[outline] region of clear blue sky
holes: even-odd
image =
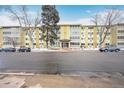
[[[84,18],[88,18],[92,16],[93,16],[93,14],[97,13],[95,12],[100,12],[106,9],[107,8],[109,8],[113,6],[108,6],[96,5],[92,6],[94,5],[67,5],[69,6],[65,5],[63,6],[57,6],[57,8],[60,14],[61,20],[66,21],[73,21]],[[121,10],[124,10],[124,6],[114,6],[117,8]]]
[[[96,5],[57,5],[56,7],[59,12],[60,17],[61,21],[75,21],[79,19],[85,18],[89,18],[90,17],[97,12],[103,11],[105,9],[111,7],[111,6]],[[28,5],[30,11],[37,11],[35,10],[40,9],[41,6],[34,5],[33,7],[32,5],[30,6]],[[124,6],[115,6],[119,9],[124,10]]]
[[[103,11],[104,9],[112,7],[112,6],[108,6],[104,5],[105,6],[101,5],[57,5],[56,7],[59,12],[59,14],[62,22],[63,21],[75,21],[79,19],[85,18],[89,18],[90,17],[97,12]],[[41,6],[30,6],[31,10],[34,11]],[[115,7],[119,9],[124,10],[124,6],[114,6]]]

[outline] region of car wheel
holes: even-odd
[[[105,48],[104,52],[108,52],[107,48],[106,50]]]
[[[118,48],[117,50],[116,48],[115,52],[119,52]]]

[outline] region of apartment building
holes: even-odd
[[[29,33],[27,32],[22,30],[20,33],[20,45],[21,47],[25,47],[38,48],[43,48],[44,44],[44,42],[41,38],[42,34],[42,31],[38,28],[35,29],[35,30]]]
[[[18,27],[13,27],[15,26],[11,27],[1,27],[0,30],[0,47],[20,47],[20,28]]]
[[[122,48],[124,48],[124,24],[117,24],[119,25],[115,28],[117,28],[116,31],[116,42],[117,40],[116,45]]]
[[[57,34],[59,38],[58,40],[55,40],[55,44],[49,47],[64,48],[81,48],[94,49],[99,47],[99,42],[100,36],[99,38],[99,33],[94,25],[90,25],[72,24],[60,24],[59,23],[60,27],[59,31],[56,31]],[[36,28],[34,32],[33,30],[30,34],[31,37],[29,37],[29,33],[26,33],[28,32],[22,30],[20,27],[9,26],[7,27],[1,27],[0,30],[0,47],[13,47],[13,44],[16,47],[23,47],[40,48],[45,48],[46,46],[46,42],[42,40],[42,31],[38,28]],[[107,45],[115,45],[119,47],[124,48],[124,24],[117,24],[119,25],[114,25],[107,34],[107,36],[104,43],[102,45],[104,48]]]

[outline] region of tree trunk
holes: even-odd
[[[107,34],[109,30],[108,28],[104,34],[104,35],[103,39],[102,36],[103,34],[100,35],[100,47],[101,49],[102,45],[105,41]]]

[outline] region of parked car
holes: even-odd
[[[31,52],[31,48],[21,48],[17,50],[19,51],[17,52]]]
[[[107,51],[114,52],[119,52],[120,50],[121,49],[115,46],[108,46],[104,48],[100,48],[99,51],[102,52],[109,52]]]
[[[11,48],[4,48],[3,47],[2,52],[16,52],[16,50],[17,49],[13,48],[9,47]]]
[[[2,50],[4,49],[0,48],[0,52],[2,52]]]

